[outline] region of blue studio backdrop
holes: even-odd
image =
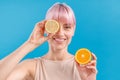
[[[63,2],[71,6],[74,11],[76,18],[76,23],[77,21],[76,27],[76,31],[71,43],[69,46],[69,50],[73,55],[79,49],[84,47],[90,49],[97,57],[97,70],[98,68],[97,80],[120,80],[119,74],[120,72],[120,68],[119,70],[120,64],[119,62],[120,50],[120,1],[118,0],[0,0],[0,59],[2,59],[6,56],[13,52],[15,50],[27,40],[33,29],[35,24],[45,18],[46,11],[56,2]],[[39,57],[45,54],[48,50],[48,43],[46,42],[27,55],[22,59],[25,59]]]

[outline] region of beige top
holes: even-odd
[[[35,80],[81,80],[80,75],[79,77],[79,72],[78,72],[74,58],[73,56],[72,58],[67,60],[61,61],[57,61],[47,60],[42,58],[38,58],[37,61],[36,72],[35,76]]]

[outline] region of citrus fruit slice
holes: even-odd
[[[56,33],[59,29],[59,23],[57,21],[53,20],[48,20],[45,24],[45,30],[49,33]]]
[[[80,64],[84,64],[82,65],[86,64],[91,61],[92,57],[91,53],[88,49],[84,48],[82,48],[78,50],[75,55],[75,60]]]

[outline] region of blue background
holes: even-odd
[[[39,0],[0,0],[0,59],[4,58],[6,56],[12,52],[25,42],[29,37],[34,27],[35,23],[44,19],[46,12],[50,6],[51,7],[55,2],[64,2],[66,3],[72,7],[75,13],[76,19],[77,22],[75,35],[69,47],[69,51],[74,54],[78,49],[84,47],[90,49],[92,52],[96,54],[97,58],[97,67],[98,71],[97,80],[120,80],[120,65],[119,61],[120,51],[119,53],[120,45],[120,1],[118,0],[67,0],[43,0],[45,1]],[[24,57],[24,59],[38,57],[44,55],[48,50],[48,46],[47,48],[48,43],[47,42],[37,48],[29,54],[28,55]]]

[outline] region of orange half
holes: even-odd
[[[75,60],[80,64],[84,64],[82,65],[89,63],[90,62],[92,57],[91,53],[88,49],[84,48],[82,48],[78,50],[75,55]]]
[[[56,33],[59,29],[59,23],[55,20],[47,20],[47,22],[45,24],[45,30],[49,33]]]

